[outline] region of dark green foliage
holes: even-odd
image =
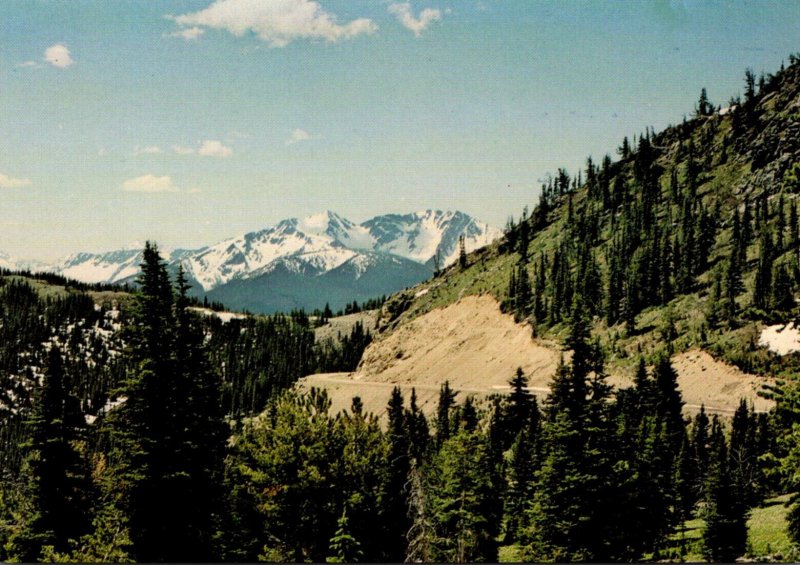
[[[314,372],[314,338],[313,333],[303,319],[295,317],[276,316],[267,318],[249,318],[241,320],[233,320],[224,324],[218,321],[213,322],[211,337],[207,346],[208,354],[212,365],[223,368],[223,404],[225,412],[236,416],[251,415],[263,410],[269,399],[289,387],[301,377]]]
[[[227,435],[222,419],[221,397],[217,377],[211,371],[201,346],[203,337],[192,328],[187,307],[185,280],[180,272],[175,296],[164,265],[155,246],[148,243],[144,252],[139,287],[128,332],[131,348],[132,367],[122,392],[126,401],[110,415],[108,422],[120,479],[119,489],[129,516],[133,553],[138,559],[149,561],[188,559],[201,561],[213,559],[212,539],[220,501],[218,486],[221,482],[223,447]],[[206,493],[201,499],[194,494],[198,491]]]
[[[597,346],[590,343],[588,325],[583,309],[578,302],[573,312],[570,333],[565,343],[572,351],[572,366],[560,365],[546,403],[546,417],[542,431],[544,445],[541,466],[537,476],[532,504],[528,512],[528,525],[525,532],[526,556],[538,560],[570,561],[575,560],[604,560],[618,558],[620,549],[609,534],[617,476],[613,464],[614,443],[612,423],[607,402],[610,389],[605,383],[601,355]]]
[[[331,555],[328,559],[329,562],[338,563],[354,563],[359,561],[363,555],[359,543],[349,532],[349,522],[344,512],[337,523],[337,529],[330,541],[330,551]]]
[[[704,511],[705,525],[703,532],[703,554],[706,559],[713,562],[732,562],[744,553],[747,539],[747,507],[744,501],[739,497],[731,476],[726,442],[722,432],[712,432],[711,440],[712,444],[708,473],[705,486],[705,498],[706,506]]]
[[[317,363],[316,370],[321,373],[336,372],[350,372],[355,371],[365,349],[372,341],[372,337],[369,331],[365,329],[362,322],[358,321],[353,327],[349,335],[341,336],[335,341],[331,339],[315,345]]]
[[[709,101],[707,95],[706,89],[702,88],[700,96],[698,103],[696,107],[696,112],[698,116],[707,116],[711,114],[713,110],[713,105]]]
[[[528,379],[521,367],[517,369],[515,376],[509,382],[511,390],[508,401],[508,406],[506,418],[506,424],[509,434],[514,438],[533,421],[538,426],[538,408],[536,400],[532,394],[528,389]]]
[[[449,438],[453,430],[453,423],[451,419],[451,411],[455,404],[455,398],[457,393],[451,389],[448,381],[445,381],[441,386],[437,408],[436,430],[436,444],[438,449]]]
[[[772,291],[773,275],[774,247],[773,239],[770,230],[765,228],[762,231],[759,247],[759,256],[752,302],[755,307],[761,310],[765,310],[769,307],[769,302]]]
[[[387,409],[388,419],[387,441],[389,446],[386,462],[387,470],[382,487],[383,503],[381,510],[381,519],[385,534],[382,558],[389,561],[401,561],[406,553],[406,535],[411,526],[408,503],[408,485],[411,463],[409,455],[411,447],[403,404],[403,398],[399,388],[394,387]]]
[[[431,447],[431,442],[429,425],[426,417],[417,404],[417,398],[416,391],[413,387],[410,399],[409,408],[405,413],[405,417],[409,444],[409,454],[412,459],[416,461],[424,461]]]
[[[76,539],[87,531],[90,490],[88,467],[77,446],[85,440],[85,422],[77,399],[67,391],[61,350],[54,345],[49,352],[41,387],[36,395],[31,416],[25,423],[30,439],[23,447],[25,458],[24,472],[28,482],[25,488],[30,505],[26,513],[22,528],[10,541],[12,555],[23,561],[36,561],[40,559],[44,546],[52,546],[57,551],[67,551],[69,539]]]
[[[534,399],[530,413],[517,433],[511,448],[511,453],[508,465],[508,487],[506,491],[506,510],[508,518],[506,522],[505,537],[506,543],[517,541],[519,530],[524,523],[524,517],[526,508],[533,495],[535,474],[540,464],[540,420],[537,406]]]
[[[461,430],[443,443],[432,464],[431,476],[430,505],[436,538],[432,546],[433,561],[448,562],[497,562],[497,537],[499,533],[502,514],[502,500],[496,491],[498,480],[487,440],[475,431]]]

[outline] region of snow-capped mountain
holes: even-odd
[[[282,292],[289,297],[295,294],[286,285],[305,289],[295,306],[311,307],[310,303],[327,302],[325,287],[321,280],[311,285],[297,283],[301,279],[318,278],[331,273],[324,281],[336,280],[339,287],[345,279],[353,283],[378,268],[385,271],[381,277],[369,276],[370,284],[350,300],[370,298],[365,293],[387,294],[420,281],[430,275],[436,263],[442,267],[458,259],[459,237],[463,234],[467,251],[484,246],[501,235],[501,231],[463,213],[426,210],[405,215],[393,214],[379,216],[358,224],[329,211],[299,219],[286,219],[271,227],[239,236],[196,250],[161,250],[162,255],[172,268],[182,265],[198,294],[205,293],[232,306],[246,307],[250,303],[260,303],[259,310],[266,308],[261,300],[241,298],[247,292]],[[138,272],[141,261],[141,245],[133,248],[101,253],[76,253],[49,269],[84,282],[113,284],[133,281]],[[283,281],[278,287],[266,285],[266,280]],[[245,282],[259,279],[259,283],[251,286]],[[344,299],[345,288],[336,295]],[[229,291],[236,288],[235,298]],[[227,291],[222,289],[235,282]]]
[[[502,235],[500,230],[479,221],[461,212],[446,212],[429,210],[405,215],[390,214],[376,217],[363,223],[360,227],[367,228],[372,239],[374,250],[401,256],[418,262],[432,265],[437,255],[441,266],[449,265],[459,257],[459,236],[465,235],[465,246],[467,253],[490,243]]]
[[[118,283],[136,275],[139,271],[139,265],[142,261],[142,249],[128,249],[96,254],[83,252],[73,254],[64,259],[57,269],[59,273],[69,278],[89,283]]]
[[[16,258],[4,252],[0,251],[0,269],[3,269],[15,271],[23,271],[28,270],[32,271],[43,270],[47,270],[47,265],[41,261],[33,260],[25,260]]]
[[[290,269],[318,275],[336,268],[365,251],[388,253],[419,263],[433,265],[434,256],[439,255],[440,265],[444,266],[458,258],[458,237],[465,234],[465,246],[468,251],[484,246],[501,235],[500,230],[479,222],[460,212],[428,211],[404,215],[381,215],[358,225],[330,211],[300,219],[294,218],[281,221],[275,226],[224,241],[193,253],[188,253],[181,259],[187,273],[207,291],[238,278],[251,278],[269,272],[277,260],[290,257],[295,260],[284,264]]]
[[[92,283],[118,284],[132,281],[138,274],[140,270],[139,266],[142,262],[143,244],[120,250],[101,253],[76,253],[69,256],[56,265],[49,268],[39,266],[39,270],[53,270],[66,277],[83,282]],[[160,249],[161,255],[169,262],[179,261],[188,254],[195,253],[191,251],[181,250]]]

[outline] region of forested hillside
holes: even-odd
[[[794,369],[793,356],[781,357],[757,346],[764,325],[792,321],[797,312],[794,298],[798,285],[798,193],[800,189],[800,70],[794,57],[790,66],[772,75],[757,77],[748,69],[744,84],[745,95],[714,106],[703,90],[691,118],[658,133],[649,129],[621,142],[614,157],[588,158],[585,169],[572,174],[562,168],[542,187],[537,206],[507,223],[505,240],[467,258],[438,279],[394,297],[385,309],[384,328],[389,329],[429,310],[455,301],[459,296],[489,292],[502,301],[505,310],[531,323],[535,335],[563,339],[575,295],[582,297],[611,364],[633,370],[641,352],[652,360],[667,340],[675,352],[699,346],[747,371],[774,375]]]
[[[537,207],[509,223],[503,241],[472,254],[462,253],[458,263],[421,287],[390,297],[382,307],[379,327],[385,335],[419,315],[469,294],[492,293],[534,334],[562,343],[564,352],[543,403],[533,398],[524,371],[504,375],[511,392],[479,401],[442,383],[434,416],[425,417],[415,395],[393,390],[383,426],[356,396],[347,411],[331,415],[328,394],[315,388],[303,394],[290,387],[311,371],[351,371],[374,336],[358,322],[348,335],[315,344],[309,316],[240,317],[207,311],[189,298],[185,274],[171,277],[154,244],[145,248],[137,287],[131,294],[6,273],[0,277],[0,402],[0,559],[31,561],[494,561],[498,560],[581,561],[795,559],[797,553],[757,550],[748,541],[748,517],[773,496],[798,493],[800,390],[796,385],[797,353],[779,355],[756,343],[763,326],[797,317],[800,168],[800,62],[793,56],[790,66],[762,79],[746,72],[744,97],[717,107],[702,92],[692,118],[659,133],[649,130],[621,143],[617,157],[591,161],[575,176],[561,169],[544,187]],[[700,412],[687,418],[671,355],[698,347],[754,373],[777,376],[775,411],[758,413],[743,401],[730,420]],[[800,506],[793,500],[786,524],[793,543],[800,541]],[[627,372],[633,386],[617,390],[608,384],[608,367]],[[700,541],[686,540],[687,524],[700,520]]]

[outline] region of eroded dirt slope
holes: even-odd
[[[357,372],[310,376],[300,382],[302,389],[312,386],[325,387],[333,400],[333,412],[349,408],[353,395],[360,395],[366,409],[379,415],[383,414],[392,389],[396,385],[403,389],[407,402],[412,388],[416,389],[419,403],[425,412],[431,414],[435,408],[440,385],[446,380],[459,392],[459,400],[472,393],[479,399],[493,393],[508,391],[508,381],[520,366],[528,376],[530,388],[540,399],[545,396],[562,353],[558,344],[532,339],[530,325],[515,323],[513,317],[502,313],[496,300],[488,295],[466,297],[444,308],[435,309],[379,337],[368,347]],[[696,412],[703,403],[709,411],[730,415],[743,397],[754,403],[757,410],[768,410],[772,402],[756,395],[766,379],[744,373],[713,358],[706,352],[694,350],[674,356],[673,363],[679,375],[678,381],[688,412]],[[608,380],[616,387],[630,386],[631,375],[611,375]]]

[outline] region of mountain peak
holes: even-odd
[[[307,216],[298,222],[298,229],[306,233],[317,234],[327,233],[332,229],[338,229],[344,227],[352,227],[354,224],[331,210],[327,210],[323,212]]]
[[[386,262],[367,261],[363,256],[372,255],[406,260],[397,264],[418,276],[427,269],[432,270],[434,263],[443,266],[457,260],[460,235],[465,236],[467,251],[487,244],[501,235],[501,231],[480,222],[461,212],[426,210],[404,214],[389,214],[356,224],[330,209],[301,218],[288,218],[272,226],[195,250],[175,250],[160,248],[163,257],[174,267],[180,263],[192,281],[207,292],[233,282],[259,278],[269,273],[290,272],[310,278],[321,276],[349,263],[359,278],[370,265],[379,271]],[[129,281],[138,274],[141,261],[141,244],[137,243],[122,249],[101,253],[76,253],[50,269],[81,281],[115,283]],[[379,294],[391,292],[398,289],[386,287]],[[407,265],[409,261],[420,264],[412,268]]]

